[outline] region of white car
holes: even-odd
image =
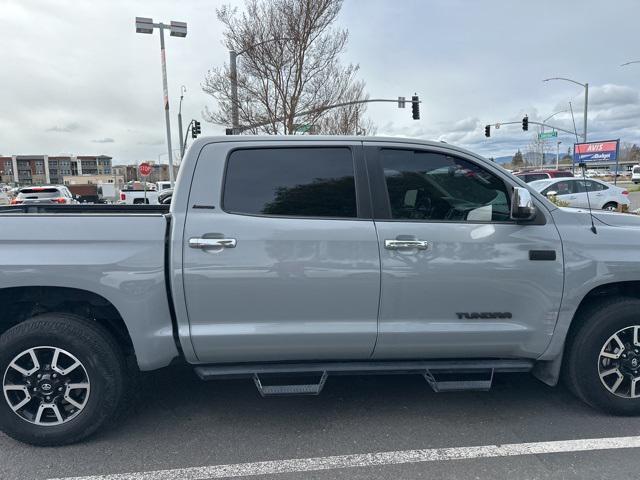
[[[591,203],[591,208],[615,211],[621,205],[625,205],[628,207],[630,203],[627,190],[596,179],[568,178],[558,178],[554,179],[542,180],[530,182],[529,185],[537,191],[546,196],[555,196],[558,200],[568,203],[570,207],[583,208],[587,208]],[[587,190],[589,194],[589,198],[587,198]]]
[[[640,183],[640,165],[636,165],[632,167],[631,178],[634,184]]]

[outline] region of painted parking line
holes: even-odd
[[[615,449],[640,448],[640,436],[588,439],[478,446],[411,450],[282,460],[256,462],[140,472],[120,474],[57,478],[48,480],[202,480],[304,472],[363,467],[379,466],[468,459],[504,457],[558,453],[593,451]]]

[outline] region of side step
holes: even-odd
[[[265,397],[268,396],[304,395],[319,395],[321,392],[326,382],[328,375],[326,371],[322,373],[318,382],[314,384],[281,384],[265,385],[257,373],[253,375],[253,380],[261,396]]]
[[[486,391],[490,389],[496,372],[528,372],[533,368],[534,360],[507,360],[465,360],[453,361],[445,360],[423,361],[393,361],[389,362],[379,361],[363,362],[289,363],[217,365],[206,365],[195,367],[196,374],[203,380],[226,378],[252,378],[261,396],[303,395],[318,395],[322,390],[329,375],[398,374],[419,374],[423,376],[431,388],[436,392],[473,391]],[[315,376],[319,381],[312,383],[305,379],[300,383],[288,383],[278,382],[267,384],[265,379],[276,377],[280,380],[291,375]]]
[[[427,382],[434,392],[444,392],[467,391],[471,390],[476,391],[490,391],[492,384],[495,370],[491,369],[484,372],[463,373],[453,374],[443,374],[435,370],[427,370],[423,375]]]

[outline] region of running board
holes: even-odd
[[[328,376],[327,372],[323,372],[318,382],[313,384],[281,384],[265,385],[259,374],[253,374],[253,380],[261,396],[265,397],[270,396],[304,395],[319,395],[324,386]]]
[[[534,360],[508,360],[462,360],[452,361],[444,360],[422,361],[393,361],[304,363],[238,364],[206,365],[195,367],[196,374],[203,380],[226,378],[252,378],[261,396],[292,395],[318,395],[324,386],[329,375],[398,374],[419,374],[423,376],[431,388],[436,392],[466,391],[470,390],[485,391],[490,390],[495,372],[528,372],[533,368]],[[320,379],[316,382],[265,384],[265,377],[292,376],[292,375],[315,376]]]

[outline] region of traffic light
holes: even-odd
[[[524,116],[522,120],[522,130],[524,131],[528,131],[528,125],[529,123],[528,116]]]
[[[491,128],[490,125],[486,125],[485,128],[485,137],[490,137],[490,132]]]
[[[194,120],[193,123],[191,132],[193,140],[194,138],[195,140],[200,133],[201,135],[201,125],[199,121]]]
[[[413,95],[415,96],[412,96],[412,117],[415,121],[420,119],[419,98],[417,95]]]

